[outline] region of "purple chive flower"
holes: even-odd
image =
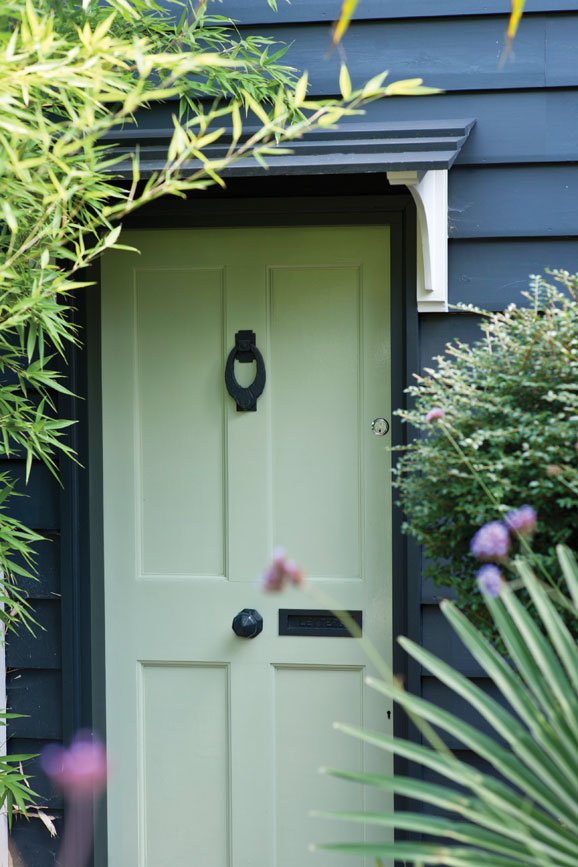
[[[42,754],[41,763],[44,771],[58,789],[71,800],[88,799],[102,794],[106,786],[107,772],[107,759],[104,745],[98,740],[93,738],[89,732],[79,732],[68,749],[56,744],[49,745]]]
[[[523,536],[531,536],[535,532],[537,524],[537,515],[535,510],[529,505],[525,505],[520,508],[509,512],[505,518],[505,522],[510,531],[517,533]]]
[[[284,589],[286,584],[297,586],[303,585],[304,579],[304,573],[293,560],[288,559],[284,548],[276,548],[273,553],[272,560],[262,577],[261,588],[266,592],[279,592]]]
[[[426,422],[429,423],[436,420],[443,419],[445,416],[445,412],[442,408],[438,407],[434,407],[426,414],[425,419]]]
[[[484,560],[494,560],[499,561],[505,559],[508,555],[510,548],[511,541],[508,529],[503,522],[493,521],[486,524],[479,529],[471,540],[470,547],[470,551],[477,559]]]
[[[479,589],[484,594],[494,598],[499,596],[504,583],[501,571],[494,565],[488,564],[480,568],[477,574],[477,581]]]

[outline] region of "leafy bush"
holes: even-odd
[[[476,684],[415,643],[402,638],[399,643],[421,665],[469,705],[484,724],[485,732],[434,704],[405,692],[397,682],[369,681],[370,685],[402,706],[408,713],[473,751],[489,771],[476,769],[442,746],[431,747],[343,725],[335,727],[367,743],[406,758],[450,781],[448,785],[403,777],[328,770],[335,777],[400,794],[445,814],[410,812],[322,814],[334,818],[425,834],[426,840],[375,843],[329,844],[318,848],[402,861],[418,865],[435,864],[456,867],[574,867],[578,862],[578,645],[551,601],[551,589],[540,582],[524,558],[515,561],[516,581],[505,582],[484,596],[490,616],[509,656],[506,661],[451,601],[441,603],[444,616],[501,694],[498,702]],[[569,549],[559,545],[558,556],[566,592],[565,605],[578,616],[578,563]],[[532,600],[538,619],[537,623],[516,594],[520,585]]]
[[[424,545],[427,572],[438,585],[455,587],[459,604],[479,626],[491,628],[487,610],[473,590],[472,528],[503,517],[509,509],[530,501],[541,516],[532,545],[537,569],[555,573],[555,545],[565,544],[578,548],[578,276],[553,271],[555,286],[536,276],[533,280],[526,307],[509,306],[505,312],[493,313],[466,307],[482,317],[483,338],[470,346],[459,341],[447,346],[436,367],[425,371],[408,390],[414,400],[413,409],[397,413],[420,431],[420,437],[404,449],[394,474],[406,520],[404,529]]]

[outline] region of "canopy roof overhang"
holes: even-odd
[[[269,174],[286,175],[328,174],[448,170],[455,161],[475,122],[471,119],[383,123],[345,123],[334,128],[320,129],[308,133],[302,138],[283,145],[291,149],[292,154],[271,155],[266,158]],[[154,129],[136,126],[113,132],[110,136],[116,143],[114,150],[119,155],[126,153],[127,160],[119,164],[118,171],[127,175],[133,171],[129,156],[138,144],[141,176],[146,177],[165,166],[167,150],[172,134],[172,127]],[[225,171],[226,176],[246,177],[262,173],[263,167],[254,158],[243,158]],[[225,155],[229,142],[224,136],[223,142],[204,149],[207,157],[217,160]]]

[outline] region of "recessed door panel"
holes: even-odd
[[[223,277],[221,269],[169,268],[135,268],[134,275],[134,295],[137,413],[138,462],[136,472],[139,485],[137,506],[140,512],[140,543],[142,575],[223,576],[225,555],[224,460],[224,399],[221,386],[221,365],[224,319]]]
[[[329,267],[272,269],[270,273],[271,289],[271,374],[274,386],[272,391],[273,503],[274,534],[292,550],[298,548],[311,576],[359,578],[361,574],[361,462],[359,426],[363,383],[360,370],[362,289],[360,267],[345,266],[341,268]]]
[[[140,821],[142,862],[147,867],[191,863],[191,853],[202,852],[205,867],[228,867],[230,848],[229,828],[230,778],[228,667],[163,663],[146,663],[140,669],[139,710],[141,728],[140,747]],[[203,803],[203,821],[197,821],[191,811],[191,805]]]
[[[326,820],[310,818],[310,813],[322,804],[324,810],[353,812],[363,809],[363,789],[358,786],[336,785],[335,781],[319,772],[320,767],[338,767],[354,771],[363,771],[363,748],[359,741],[347,738],[332,729],[332,723],[336,720],[359,726],[363,724],[363,669],[301,666],[282,666],[275,669],[276,802],[279,824],[277,846],[278,867],[294,867],[295,852],[306,853],[311,840],[335,840],[362,841],[363,827],[329,826]],[[335,853],[318,853],[315,858],[320,867],[334,867]],[[360,867],[364,860],[349,857],[350,867]]]

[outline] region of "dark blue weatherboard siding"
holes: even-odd
[[[7,667],[11,669],[48,669],[61,670],[61,608],[59,596],[49,599],[34,599],[32,603],[34,617],[37,624],[34,628],[34,634],[21,628],[18,640],[9,642],[7,646],[6,657]]]
[[[36,572],[34,576],[28,579],[24,578],[19,579],[19,585],[32,599],[58,599],[60,595],[60,538],[58,532],[43,532],[44,541],[36,545]]]
[[[528,303],[521,293],[527,290],[529,285],[529,275],[543,273],[547,269],[564,269],[572,273],[578,273],[578,238],[550,239],[506,239],[497,240],[480,239],[476,240],[451,240],[449,246],[449,267],[450,277],[449,292],[450,304],[467,303],[489,310],[500,310],[511,302],[521,305]]]
[[[417,118],[428,120],[443,118],[476,117],[476,123],[461,151],[458,160],[459,165],[550,163],[575,161],[578,157],[578,97],[575,90],[568,89],[560,90],[532,89],[524,91],[509,91],[469,93],[445,93],[421,99],[398,97],[370,104],[366,109],[364,120],[413,121]]]
[[[466,650],[458,636],[448,627],[439,605],[439,600],[452,594],[445,594],[442,588],[436,587],[436,602],[423,607],[422,622],[422,639],[425,646],[438,657],[449,664],[459,669],[461,673],[473,677],[484,677],[484,672],[474,658]]]
[[[63,803],[61,795],[55,792],[53,787],[42,770],[40,764],[40,757],[36,756],[35,758],[31,759],[27,765],[27,769],[30,776],[30,783],[35,792],[37,792],[40,798],[40,802],[51,811],[61,809]],[[36,739],[18,738],[12,740],[12,746],[13,752],[22,755],[31,755],[39,752],[39,744]],[[28,861],[22,867],[29,867]],[[45,832],[44,826],[41,826]]]
[[[54,867],[56,859],[57,842],[49,838],[47,830],[39,819],[28,821],[24,819],[17,819],[12,830],[12,844],[21,859],[21,863],[27,867]],[[61,825],[61,812],[50,809],[48,814],[53,816],[58,833],[60,833]]]
[[[354,87],[383,70],[389,69],[391,80],[420,76],[431,86],[456,91],[519,89],[578,85],[578,66],[568,61],[578,43],[578,15],[562,14],[556,16],[529,16],[516,39],[515,58],[500,68],[499,63],[503,45],[504,22],[501,18],[449,19],[435,19],[408,21],[360,22],[352,26],[346,37],[343,54],[349,66]],[[286,62],[300,69],[308,69],[313,90],[320,95],[336,94],[340,61],[340,52],[328,53],[329,37],[326,25],[268,27],[274,38],[291,45],[285,57]]]
[[[478,728],[488,735],[494,735],[491,725],[485,721],[471,705],[435,678],[430,676],[425,676],[423,680],[423,696],[434,704],[445,709],[463,719],[468,723]],[[497,687],[490,681],[485,678],[472,677],[472,682],[499,703],[505,704]],[[450,748],[458,749],[463,745],[456,737],[445,734],[444,739]]]
[[[8,751],[14,754],[39,754],[48,742],[62,740],[62,658],[60,524],[61,488],[46,468],[38,464],[33,465],[29,482],[25,484],[25,468],[22,460],[1,461],[1,470],[8,470],[17,482],[17,491],[22,495],[12,499],[11,512],[47,539],[37,546],[37,579],[22,579],[21,584],[29,595],[34,615],[38,623],[34,636],[22,627],[8,638],[6,652],[8,709],[23,716],[10,722],[8,730]],[[15,821],[13,842],[26,867],[42,867],[54,864],[56,845],[39,819]],[[27,765],[32,787],[39,794],[41,804],[46,806],[57,821],[60,815],[60,804],[35,759]]]
[[[459,16],[509,14],[511,5],[509,0],[418,0],[363,0],[356,9],[355,20],[378,20]],[[331,23],[337,18],[342,0],[293,0],[289,3],[284,0],[279,0],[277,13],[265,1],[245,0],[224,0],[220,2],[214,1],[209,6],[210,13],[216,15],[226,15],[243,24],[277,24],[281,21],[301,22],[305,23],[325,21]],[[528,0],[526,7],[527,14],[548,11],[574,11],[578,9],[578,4],[573,0]],[[169,5],[164,0],[163,5]]]
[[[59,670],[46,669],[11,669],[8,674],[8,704],[11,711],[22,714],[22,718],[12,721],[10,728],[10,751],[13,752],[11,745],[12,737],[25,738],[37,740],[40,744],[45,740],[59,740],[62,736],[61,674]]]
[[[447,343],[457,338],[468,342],[472,342],[483,337],[483,333],[480,328],[480,321],[478,316],[460,313],[452,315],[424,314],[420,319],[420,367],[431,366],[431,359],[443,353]]]
[[[47,468],[42,465],[35,465],[32,469],[28,483],[25,482],[25,462],[18,460],[0,460],[0,472],[9,472],[11,477],[15,482],[16,495],[11,499],[10,506],[11,514],[36,530],[51,531],[59,529],[59,491],[58,484]]]
[[[450,173],[449,190],[449,233],[451,238],[549,237],[578,236],[578,164],[543,167],[513,166],[478,168],[456,168]]]

